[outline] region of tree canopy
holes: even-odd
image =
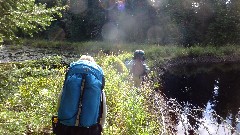
[[[63,40],[75,41],[104,40],[130,42],[138,42],[164,44],[178,44],[186,46],[211,44],[215,45],[236,44],[240,44],[240,4],[239,0],[157,0],[153,1],[147,0],[36,0],[34,4],[34,0],[19,0],[16,2],[13,0],[3,1],[5,2],[0,1],[0,41],[2,36],[5,39],[12,39],[16,38],[16,31],[20,31],[29,35],[31,35],[35,32],[48,28],[44,35],[51,35],[55,37],[54,33],[58,33],[62,32]],[[55,19],[56,16],[59,15],[62,8],[58,7],[61,2],[66,4],[70,7],[63,14],[62,18]],[[56,20],[50,27],[48,27],[53,20]],[[46,36],[43,38],[51,39],[51,36]]]
[[[68,36],[68,40],[82,41],[85,40],[96,40],[100,37],[104,40],[134,42],[139,42],[165,44],[180,44],[186,46],[191,46],[195,44],[203,45],[206,44],[222,45],[227,44],[236,44],[240,43],[240,4],[239,0],[157,0],[153,1],[147,0],[70,0],[70,10],[69,9],[63,18],[67,18],[66,24],[64,28]],[[73,12],[74,9],[85,9],[80,12]],[[75,5],[76,7],[71,6],[71,5]]]
[[[18,39],[18,38],[16,34],[19,30],[20,31],[25,34],[32,36],[33,34],[34,33],[44,29],[51,24],[51,22],[55,20],[57,16],[61,16],[61,12],[59,12],[65,8],[63,7],[57,7],[47,8],[46,5],[47,4],[35,3],[35,0],[6,0],[4,1],[0,1],[0,42],[5,40],[9,40],[13,41]]]

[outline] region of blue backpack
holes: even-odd
[[[79,61],[71,63],[66,75],[64,83],[63,88],[60,104],[58,112],[58,118],[61,123],[67,126],[89,127],[99,123],[101,115],[101,98],[102,90],[104,86],[104,77],[102,68],[95,63],[89,61],[83,60],[79,60]]]

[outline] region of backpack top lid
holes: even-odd
[[[144,54],[145,56],[145,54],[143,50],[137,50],[134,52],[134,56],[133,59],[138,59],[145,60]]]
[[[70,65],[69,75],[77,73],[90,73],[92,74],[97,78],[102,81],[102,77],[104,73],[103,72],[102,68],[94,62],[91,62],[87,60],[79,60],[75,62],[72,62]],[[87,72],[86,70],[87,68]]]

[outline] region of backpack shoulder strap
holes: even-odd
[[[103,75],[102,79],[102,83],[101,92],[100,104],[99,109],[99,113],[98,122],[99,124],[102,117],[103,111],[103,97],[104,99],[103,95],[103,91],[102,90],[104,89],[105,85],[105,78]]]
[[[87,75],[83,74],[81,85],[81,90],[80,88],[81,92],[81,96],[80,97],[78,109],[76,123],[75,121],[75,126],[79,126],[80,116],[82,108],[82,102],[84,91],[85,83],[86,79],[85,81],[86,77],[86,76]]]
[[[78,109],[77,118],[75,124],[75,126],[79,126],[80,116],[82,108],[82,99],[84,92],[85,82],[86,74],[84,74],[83,77],[81,84],[81,93],[79,105]],[[103,93],[102,91],[105,85],[105,78],[103,75],[102,79],[101,94],[100,103],[99,110],[98,123],[100,123],[100,119],[102,118],[103,110]]]
[[[102,85],[101,90],[103,90],[105,86],[105,78],[103,74],[102,79]]]
[[[102,92],[100,101],[99,112],[98,123],[100,123],[101,117],[102,119],[103,109],[103,94]]]

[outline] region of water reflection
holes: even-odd
[[[240,64],[232,64],[222,63],[224,64],[204,65],[192,65],[180,66],[172,68],[165,72],[161,78],[162,82],[162,90],[163,94],[167,97],[170,108],[172,107],[173,111],[169,113],[173,125],[175,125],[171,130],[177,134],[221,134],[239,134],[240,130],[240,86]],[[173,107],[175,106],[171,100],[177,101],[178,107]]]

